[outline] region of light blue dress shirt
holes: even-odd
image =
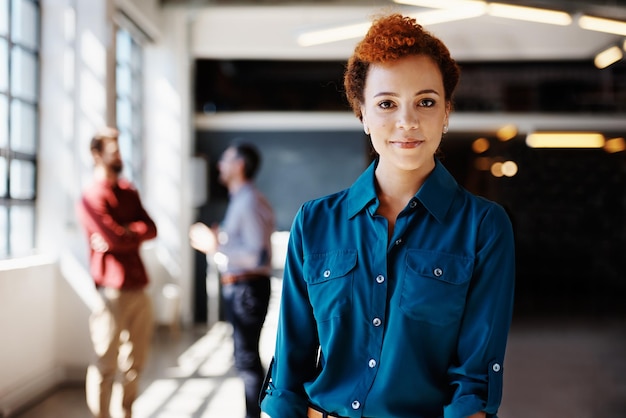
[[[218,235],[218,252],[213,258],[218,268],[221,273],[257,273],[261,275],[271,275],[272,269],[271,261],[272,255],[271,237],[275,227],[275,221],[273,209],[264,195],[251,183],[246,183],[236,192],[230,196],[230,201]]]
[[[263,394],[262,409],[273,418],[304,418],[309,403],[342,417],[399,418],[463,418],[482,410],[494,418],[501,401],[505,348],[512,315],[515,267],[514,240],[511,223],[505,211],[500,205],[470,193],[459,185],[439,161],[419,191],[398,216],[392,239],[387,241],[387,219],[376,214],[379,204],[375,189],[375,161],[349,189],[303,204],[292,225],[285,268],[275,354],[268,387]],[[316,366],[318,346],[322,352]]]

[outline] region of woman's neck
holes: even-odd
[[[377,192],[379,200],[378,214],[386,218],[388,223],[388,239],[392,238],[397,217],[419,190],[432,169],[424,170],[420,169],[410,171],[393,168],[389,168],[379,163],[375,173]]]

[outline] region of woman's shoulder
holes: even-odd
[[[459,187],[461,193],[463,197],[463,203],[468,209],[473,208],[467,212],[483,217],[486,216],[499,218],[504,217],[508,219],[508,212],[503,204],[491,198],[471,192],[463,187]]]
[[[303,210],[319,210],[335,208],[339,205],[346,199],[349,189],[343,189],[326,195],[310,199],[303,204],[302,207]]]

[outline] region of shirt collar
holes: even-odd
[[[437,158],[435,167],[415,196],[430,213],[440,222],[442,222],[451,205],[458,187],[457,182]],[[375,213],[378,207],[379,202],[377,198],[375,187],[375,170],[378,160],[374,160],[369,166],[359,177],[350,188],[348,194],[348,212],[350,219],[362,210],[369,207],[370,214]]]
[[[370,210],[370,213],[374,214],[378,207],[378,201],[375,188],[375,169],[378,161],[376,158],[369,166],[359,177],[350,188],[348,192],[347,205],[348,203],[348,214],[351,219],[353,217],[358,213],[372,203]]]
[[[250,190],[253,187],[251,182],[245,182],[235,191],[232,193],[229,192],[229,196],[232,198],[243,193],[245,193],[246,190]]]
[[[435,168],[418,191],[416,197],[433,216],[441,223],[444,219],[448,211],[452,204],[454,197],[458,190],[458,184],[454,178],[437,158]]]

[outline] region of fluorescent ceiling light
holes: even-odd
[[[336,27],[328,29],[307,32],[302,34],[297,37],[297,43],[301,46],[310,46],[344,40],[361,37],[366,34],[371,25],[370,21],[369,22],[361,23]]]
[[[521,6],[498,3],[490,3],[488,6],[487,13],[492,16],[513,19],[564,26],[571,24],[572,20],[571,16],[566,12],[530,7]]]
[[[517,135],[518,131],[517,126],[513,124],[508,124],[499,128],[496,133],[496,137],[501,141],[504,142],[512,139]]]
[[[365,35],[371,25],[371,22],[365,22],[348,25],[340,26],[327,29],[306,32],[301,34],[297,38],[297,43],[301,46],[310,46],[328,43],[361,37]],[[485,13],[485,6],[477,2],[462,2],[465,3],[477,3],[454,9],[441,9],[411,14],[409,16],[416,19],[419,24],[424,26],[453,21],[467,19],[479,16]]]
[[[603,69],[609,66],[623,58],[623,54],[622,49],[617,46],[613,46],[597,54],[594,60],[594,64],[598,69]]]
[[[604,149],[609,153],[614,153],[624,151],[626,150],[626,142],[624,138],[620,137],[617,138],[607,139]]]
[[[582,15],[578,20],[578,25],[584,29],[608,33],[626,36],[626,22],[616,20],[594,17],[586,15]]]
[[[466,6],[455,9],[445,9],[435,10],[411,14],[408,16],[415,18],[419,24],[425,26],[454,21],[468,19],[480,16],[485,13],[485,7],[480,5],[474,5],[470,6]]]
[[[414,6],[442,9],[446,9],[469,6],[472,7],[480,6],[485,7],[486,5],[486,1],[474,0],[392,0],[396,3]]]
[[[605,138],[601,133],[587,132],[536,132],[528,135],[526,139],[526,144],[532,148],[602,148],[605,143]]]

